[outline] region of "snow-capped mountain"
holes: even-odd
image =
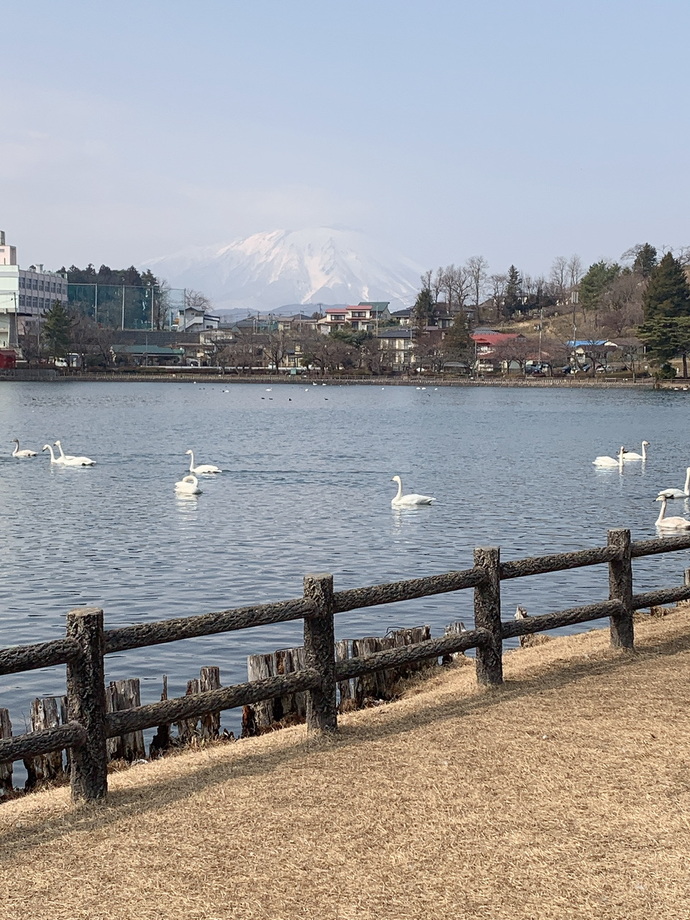
[[[356,303],[360,301],[389,301],[395,309],[413,304],[420,287],[421,267],[355,231],[320,228],[300,231],[277,230],[258,234],[220,246],[190,248],[178,253],[149,261],[145,265],[172,287],[196,289],[206,295],[217,311],[239,309],[270,311],[286,304],[315,304]]]

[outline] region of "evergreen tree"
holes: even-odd
[[[53,357],[64,357],[70,350],[71,339],[72,319],[61,301],[56,300],[43,317],[42,326],[42,336],[48,350]]]
[[[434,315],[435,305],[431,291],[429,287],[425,285],[418,295],[411,316],[413,326],[418,330],[422,330],[431,323]]]
[[[511,265],[508,272],[504,296],[504,308],[506,313],[509,317],[522,306],[522,281],[519,272],[515,266]]]
[[[610,290],[613,283],[620,273],[620,266],[616,263],[610,264],[601,259],[599,262],[592,264],[580,282],[579,300],[584,311],[590,311],[596,315],[603,305],[605,296]]]
[[[442,347],[444,353],[448,359],[457,360],[468,360],[470,349],[470,338],[466,319],[463,313],[456,313],[452,326],[446,331],[443,338]]]
[[[644,295],[644,312],[646,321],[661,317],[684,317],[690,315],[690,289],[684,269],[679,260],[675,259],[671,253],[667,253],[652,271],[649,277],[649,282]]]
[[[645,243],[639,248],[633,264],[633,271],[640,275],[644,278],[648,278],[657,264],[657,249],[648,243]]]

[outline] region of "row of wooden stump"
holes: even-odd
[[[428,667],[430,662],[424,661],[357,677],[338,684],[339,711],[344,712],[395,699],[399,682]],[[291,724],[302,722],[306,719],[306,693],[302,692],[243,706],[241,737],[253,736]],[[210,713],[198,719],[192,719],[158,727],[150,742],[148,757],[154,759],[170,748],[212,741],[222,736],[232,739],[233,733],[221,732],[220,713]],[[336,643],[336,661],[370,655],[378,651],[414,644],[431,638],[430,627],[423,626],[392,631],[385,636],[340,641]],[[247,669],[249,681],[296,672],[305,667],[304,648],[281,649],[269,654],[248,656]],[[23,760],[27,775],[25,790],[47,782],[61,781],[69,772],[69,751],[59,751]],[[56,727],[68,721],[66,696],[37,698],[31,703],[30,731]],[[143,731],[136,731],[107,740],[109,760],[133,762],[148,759]],[[109,712],[141,706],[139,678],[112,681],[106,688],[106,704]],[[216,689],[221,686],[219,667],[201,667],[199,678],[187,681],[187,695]],[[0,789],[6,794],[13,790],[13,764],[0,764]],[[8,710],[0,708],[0,738],[12,737],[12,727]],[[460,622],[446,627],[446,634],[461,632],[465,628]],[[168,698],[167,679],[164,675],[161,701]]]

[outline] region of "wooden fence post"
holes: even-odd
[[[503,683],[501,606],[500,591],[500,549],[496,547],[482,547],[474,549],[474,566],[483,568],[487,574],[487,580],[474,588],[474,608],[475,628],[487,629],[491,634],[491,643],[478,647],[476,651],[476,674],[478,683],[496,687]]]
[[[0,764],[0,789],[7,794],[13,791],[13,762]],[[0,739],[10,739],[12,736],[12,727],[9,710],[0,707]]]
[[[67,616],[67,637],[76,640],[82,649],[80,655],[67,666],[67,682],[68,712],[70,720],[80,723],[86,731],[87,740],[83,746],[72,749],[70,758],[71,770],[71,792],[73,801],[104,801],[107,791],[106,712],[104,674],[104,643],[103,612],[100,608],[86,607],[72,609]]]
[[[307,693],[307,731],[332,732],[337,729],[337,708],[336,701],[333,575],[324,575],[308,575],[304,577],[304,597],[318,606],[315,615],[304,617],[304,642],[306,667],[316,669],[321,676],[321,686]]]
[[[633,587],[633,579],[631,549],[631,534],[629,529],[608,530],[607,540],[608,546],[613,546],[621,550],[621,558],[609,561],[609,593],[610,599],[620,600],[625,608],[625,612],[619,616],[611,616],[610,621],[610,629],[611,647],[634,649],[634,630],[632,605]]]

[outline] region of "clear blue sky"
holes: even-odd
[[[687,89],[690,6],[686,0],[660,0],[652,5],[620,0],[345,0],[196,0],[124,0],[110,4],[77,0],[21,0],[0,12],[3,75],[0,126],[0,227],[19,248],[20,263],[130,265],[192,245],[226,242],[264,230],[342,225],[363,231],[430,269],[482,254],[496,273],[513,263],[525,274],[547,273],[555,256],[579,254],[586,266],[602,257],[615,259],[631,245],[648,241],[660,248],[690,246]]]

